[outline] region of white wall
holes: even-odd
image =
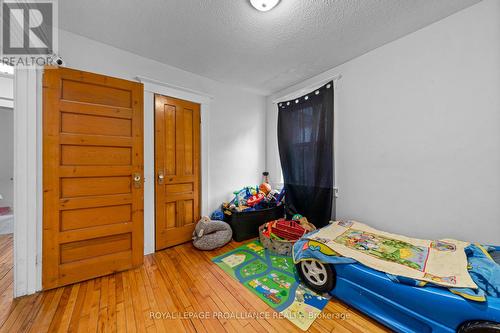
[[[278,96],[298,90],[339,73],[344,77],[339,81],[338,106],[337,184],[340,188],[340,197],[337,202],[337,217],[357,219],[384,230],[425,238],[449,237],[487,243],[500,243],[500,0],[487,0],[423,29],[368,53],[307,81],[289,88],[268,98],[268,118],[267,165],[275,177],[279,167],[276,138],[276,108],[269,102]]]
[[[13,129],[13,110],[10,108],[0,107],[0,193],[4,199],[0,201],[0,207],[13,207],[13,180],[12,182],[14,168],[13,163],[14,136]],[[13,84],[12,79],[10,84]]]
[[[64,31],[60,31],[59,40],[59,52],[66,63],[67,67],[133,80],[139,75],[148,77],[163,82],[203,92],[214,97],[210,106],[209,127],[209,209],[213,209],[224,200],[228,200],[235,189],[248,185],[254,185],[261,179],[260,175],[265,167],[265,129],[262,125],[265,120],[265,97],[226,85],[110,46]],[[154,110],[145,110],[146,113]],[[146,136],[154,133],[145,133]]]

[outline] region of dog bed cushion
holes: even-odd
[[[226,222],[210,220],[208,217],[203,217],[197,224],[195,229],[193,233],[193,244],[197,249],[204,250],[212,250],[221,247],[226,244],[231,240],[232,236],[232,231],[230,226]]]

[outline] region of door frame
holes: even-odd
[[[14,81],[14,187],[14,199],[14,277],[13,281],[14,297],[31,294],[41,290],[42,274],[41,268],[42,234],[42,146],[42,78],[43,69],[31,68],[21,69],[15,68]]]
[[[137,76],[137,80],[144,84],[144,189],[144,254],[150,254],[155,252],[155,215],[156,211],[155,202],[155,135],[155,112],[154,95],[157,94],[185,100],[200,104],[200,112],[201,122],[200,131],[201,147],[200,151],[201,167],[201,198],[200,207],[202,216],[209,214],[208,194],[209,192],[209,181],[208,177],[209,171],[208,155],[209,153],[208,136],[209,112],[212,96],[201,92],[162,82],[142,76]]]

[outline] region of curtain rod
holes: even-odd
[[[342,74],[338,74],[329,78],[308,86],[299,90],[282,96],[274,99],[272,101],[273,104],[276,104],[280,102],[293,99],[299,97],[312,91],[318,88],[331,81],[334,81],[334,83],[342,78]]]

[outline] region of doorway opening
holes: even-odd
[[[14,108],[13,101],[14,79],[14,68],[8,65],[0,64],[0,169],[0,292],[1,298],[7,298],[11,299],[13,296],[13,245],[14,221],[14,160]]]

